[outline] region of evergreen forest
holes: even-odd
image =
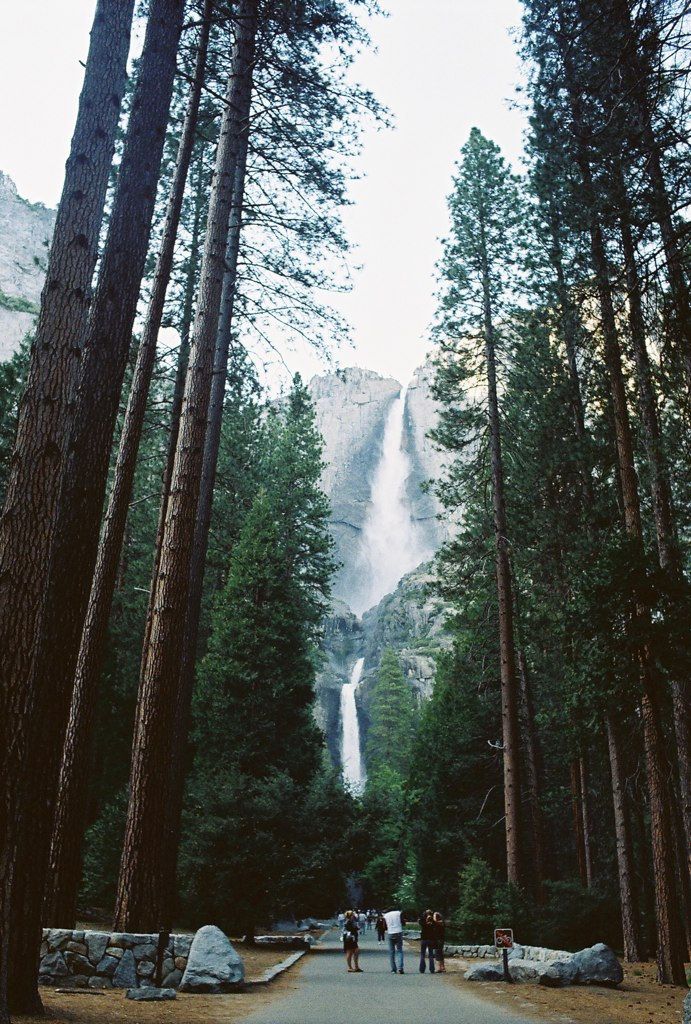
[[[524,79],[516,95],[528,122],[522,165],[514,167],[479,127],[460,140],[436,276],[436,315],[429,336],[438,417],[429,441],[442,453],[445,473],[427,484],[441,504],[448,537],[430,565],[428,588],[447,610],[432,696],[415,697],[398,650],[384,647],[369,705],[363,793],[349,789],[328,750],[313,705],[338,564],[322,482],[326,458],[308,383],[289,370],[276,389],[266,368],[289,363],[295,343],[306,343],[325,359],[339,358],[349,330],[331,297],[348,286],[351,243],[343,223],[364,126],[389,127],[389,114],[351,68],[370,45],[367,24],[383,14],[373,0],[96,0],[90,44],[38,315],[20,350],[0,366],[0,757],[0,1018],[42,1011],[36,968],[43,926],[70,928],[92,916],[120,932],[157,933],[215,923],[230,935],[252,937],[279,919],[328,918],[348,904],[443,912],[450,942],[491,942],[493,927],[510,925],[523,942],[574,950],[603,940],[628,962],[655,961],[659,982],[686,988],[691,934],[691,150],[688,5],[679,0],[523,0],[517,37]],[[140,54],[129,59],[134,28],[144,36]]]

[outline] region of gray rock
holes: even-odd
[[[137,986],[137,980],[136,964],[132,949],[126,949],[124,954],[113,976],[113,983],[114,987],[123,988],[132,988]]]
[[[133,947],[133,952],[136,959],[155,959],[157,952],[157,943],[148,942],[150,943],[145,943],[139,944]]]
[[[88,976],[94,973],[95,969],[88,958],[79,953],[75,953],[66,951],[64,955],[65,961],[73,974],[84,974]]]
[[[109,945],[124,948],[132,948],[140,944],[149,943],[152,941],[152,934],[126,933],[113,933],[110,937]]]
[[[63,929],[49,929],[47,937],[48,946],[50,951],[54,951],[60,949],[65,948],[68,942],[72,941],[72,931]]]
[[[187,963],[188,956],[176,956],[174,962],[174,966],[184,973]]]
[[[162,963],[162,972],[163,976],[164,976],[172,972],[175,968],[175,964],[174,960],[170,957],[166,957]]]
[[[85,943],[87,947],[88,955],[89,960],[95,965],[102,959],[109,944],[110,935],[99,932],[87,931],[85,934]]]
[[[86,944],[82,942],[72,940],[67,942],[64,948],[67,951],[79,954],[86,956],[88,952]]]
[[[526,953],[525,947],[520,945],[516,944],[513,948],[508,951],[508,956],[509,960],[516,959],[524,959],[529,958]]]
[[[497,963],[485,963],[473,966],[464,975],[465,979],[469,981],[499,981],[503,980],[503,969],[501,964]]]
[[[89,978],[85,975],[76,975],[71,979],[71,984],[76,988],[87,988],[89,983]]]
[[[682,1024],[691,1024],[691,991],[686,996],[684,1001],[683,1008],[683,1019]]]
[[[244,968],[242,960],[224,933],[214,925],[207,925],[198,930],[191,945],[188,962],[180,986],[180,991],[217,993],[232,990],[244,982]]]
[[[183,972],[179,969],[175,969],[163,977],[163,986],[167,988],[173,988],[177,989],[179,986],[183,976]]]
[[[121,959],[124,954],[124,948],[115,946],[108,946],[106,949],[106,955],[119,959]]]
[[[187,935],[174,935],[174,952],[176,957],[188,957],[193,940],[193,936]]]
[[[142,960],[137,965],[137,974],[141,977],[149,977],[153,976],[155,969],[155,965],[152,961]]]
[[[106,954],[97,965],[96,968],[97,974],[112,978],[116,971],[120,961],[116,958]]]
[[[63,956],[62,952],[56,951],[45,955],[40,963],[39,974],[44,977],[65,977],[70,973]]]
[[[162,988],[148,987],[143,988],[129,988],[126,993],[126,998],[138,1001],[159,1001],[174,1000],[177,994],[175,989],[166,987]]]
[[[539,964],[534,961],[519,958],[509,959],[509,971],[512,978],[515,982],[521,983],[534,981],[538,978],[539,970]]]
[[[88,982],[88,987],[95,989],[111,989],[113,986],[112,979],[100,976],[92,976]]]
[[[573,957],[563,960],[549,961],[546,965],[541,968],[538,978],[539,984],[548,987],[564,987],[576,983],[579,971],[578,966]]]
[[[611,987],[620,984],[623,979],[623,970],[619,962],[611,949],[603,943],[598,943],[593,946],[575,953],[573,959],[578,969],[578,984],[593,984]]]

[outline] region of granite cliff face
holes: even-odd
[[[405,675],[418,702],[430,697],[436,673],[436,657],[449,645],[444,626],[448,609],[430,592],[431,568],[427,561],[446,538],[446,526],[437,518],[440,510],[435,494],[423,491],[422,484],[440,477],[443,460],[427,436],[436,423],[436,408],[431,392],[432,366],[420,367],[406,390],[399,382],[362,369],[347,369],[313,379],[309,386],[324,442],[327,467],[321,481],[332,505],[332,530],[341,567],[335,579],[333,613],[327,624],[322,668],[317,681],[317,716],[335,764],[343,763],[340,698],[357,659],[364,658],[362,678],[356,695],[361,747],[365,751],[369,719],[369,704],[383,650],[389,646],[398,653]],[[398,502],[398,522],[409,520],[410,531],[404,539],[414,542],[416,552],[425,552],[420,565],[394,579],[391,590],[369,607],[362,603],[362,574],[373,569],[362,557],[377,503]],[[381,538],[395,561],[401,538],[393,535]],[[382,462],[398,457],[398,476],[382,473]],[[395,438],[391,436],[392,419],[398,401],[398,415]],[[360,617],[352,611],[359,606],[367,609]]]
[[[399,382],[359,368],[350,368],[314,378],[308,386],[316,408],[317,425],[324,440],[324,456],[327,466],[321,483],[332,505],[332,531],[336,546],[336,556],[341,566],[334,583],[334,597],[350,607],[359,589],[362,567],[360,553],[363,531],[372,506],[372,485],[381,458],[387,417],[393,404],[404,389]],[[435,424],[436,412],[430,389],[432,367],[425,365],[416,372],[406,392],[401,444],[409,459],[409,471],[405,486],[405,501],[420,538],[420,548],[429,554],[438,548],[445,536],[445,528],[437,519],[439,505],[435,495],[423,493],[422,485],[425,481],[439,477],[442,461],[427,436]]]
[[[12,180],[0,171],[0,362],[9,359],[19,347],[23,338],[32,327],[37,313],[46,270],[48,252],[55,220],[55,212],[39,204],[31,204],[20,197]]]

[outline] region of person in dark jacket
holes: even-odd
[[[356,916],[352,910],[347,910],[345,917],[345,922],[342,937],[348,973],[361,973],[362,969],[359,966],[359,930]]]
[[[429,969],[431,974],[435,973],[435,952],[436,936],[433,915],[431,910],[427,910],[421,918],[421,941],[419,969],[420,973],[424,973],[426,968],[426,956],[429,960]]]
[[[438,966],[437,968],[440,973],[446,973],[444,952],[445,940],[445,923],[441,913],[435,912],[433,916],[434,944],[435,956]]]
[[[376,920],[376,927],[378,942],[382,944],[385,940],[387,926],[383,914],[379,913]]]

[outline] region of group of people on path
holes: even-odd
[[[342,927],[342,939],[348,973],[363,973],[359,963],[359,935],[375,926],[379,944],[388,941],[391,973],[404,975],[403,931],[407,922],[404,914],[399,909],[382,912],[349,910],[337,917]],[[420,949],[419,972],[424,974],[428,966],[430,973],[445,973],[444,951],[445,939],[445,923],[441,913],[427,910],[420,917]]]

